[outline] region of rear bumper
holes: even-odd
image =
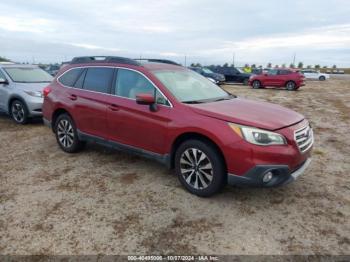
[[[248,187],[274,187],[284,185],[289,183],[297,179],[301,175],[302,175],[307,168],[311,162],[311,158],[309,158],[305,161],[298,167],[294,170],[289,169],[288,165],[258,165],[249,170],[247,173],[242,176],[238,176],[233,174],[228,174],[228,184],[231,185],[241,186]],[[265,183],[263,180],[264,176],[270,172],[273,174],[271,180]]]

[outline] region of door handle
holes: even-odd
[[[77,95],[71,94],[70,96],[69,94],[69,99],[73,101],[77,100]]]
[[[116,104],[111,104],[110,106],[109,104],[109,109],[112,111],[118,111],[120,109],[119,106],[115,105]]]

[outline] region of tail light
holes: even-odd
[[[50,90],[52,89],[48,86],[44,88],[43,92],[43,96],[46,97],[47,97],[52,90]]]

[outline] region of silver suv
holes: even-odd
[[[23,124],[28,122],[29,118],[42,116],[43,90],[52,80],[52,76],[47,73],[38,67],[33,65],[27,65],[8,63],[0,63],[0,111],[4,111],[10,115],[16,123]]]

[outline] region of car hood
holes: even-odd
[[[34,83],[17,83],[19,82],[15,83],[15,87],[24,91],[40,91],[42,92],[44,88],[50,84],[50,82]]]
[[[266,102],[256,101],[240,98],[234,98],[234,99],[208,103],[190,105],[193,110],[199,114],[238,124],[255,127],[272,131],[295,124],[303,120],[304,116],[294,111],[284,107]]]

